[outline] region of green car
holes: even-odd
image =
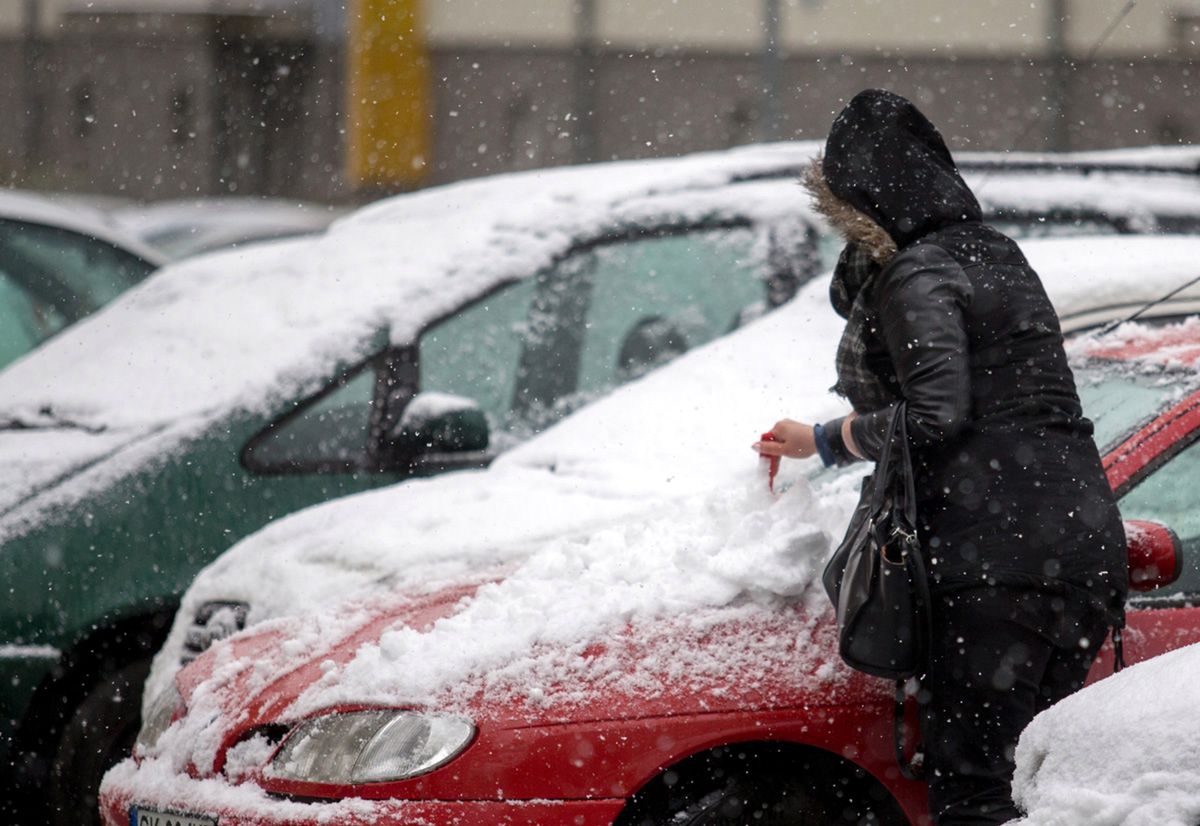
[[[95,791],[104,770],[127,752],[137,728],[142,683],[188,582],[214,556],[272,519],[331,498],[449,469],[477,466],[586,402],[786,301],[818,269],[815,224],[791,173],[814,149],[796,144],[707,154],[677,160],[618,163],[496,177],[398,197],[358,211],[320,236],[243,248],[174,264],[0,374],[0,581],[8,591],[0,605],[0,748],[11,802],[37,804],[31,820],[79,824],[95,819]]]

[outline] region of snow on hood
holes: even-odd
[[[1027,815],[1012,826],[1190,826],[1200,821],[1200,719],[1195,712],[1200,700],[1200,645],[1192,645],[1143,661],[1092,685],[1039,714],[1023,732],[1016,751],[1014,799]]]
[[[796,143],[696,155],[681,159],[627,162],[513,174],[432,189],[381,201],[339,221],[319,237],[249,246],[173,264],[0,373],[0,423],[15,418],[30,427],[53,428],[61,420],[92,431],[141,437],[159,430],[158,451],[169,451],[183,438],[236,411],[265,413],[286,399],[316,388],[336,370],[381,349],[386,331],[393,343],[407,343],[428,323],[499,284],[534,274],[580,238],[640,216],[647,210],[675,212],[682,221],[712,214],[713,190],[736,179],[789,168],[813,152],[813,144]],[[785,183],[748,184],[740,191],[748,215],[794,214],[805,207],[799,190]],[[64,440],[43,476],[61,479],[106,451],[84,439]],[[0,514],[29,495],[7,448],[16,438],[0,445]],[[129,461],[92,468],[90,484],[75,486],[81,495],[128,471]]]

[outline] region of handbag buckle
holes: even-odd
[[[916,538],[916,533],[908,531],[897,525],[893,525],[891,532],[884,541],[880,541],[876,533],[876,543],[883,561],[888,564],[899,566],[905,564],[908,551],[912,546]],[[873,527],[878,527],[877,522]]]

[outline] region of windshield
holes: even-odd
[[[1074,369],[1079,396],[1085,413],[1095,424],[1095,441],[1102,454],[1107,452],[1144,423],[1150,420],[1170,404],[1181,398],[1187,387],[1176,373],[1160,373],[1148,374],[1137,371],[1131,366],[1115,362],[1093,362]]]

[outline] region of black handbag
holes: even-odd
[[[907,757],[905,746],[905,688],[907,679],[920,676],[926,668],[931,627],[929,587],[916,528],[915,488],[907,434],[905,402],[897,403],[892,412],[886,437],[874,473],[863,480],[862,493],[845,536],[823,572],[822,582],[835,608],[838,627],[839,653],[848,666],[868,674],[895,680],[894,740],[897,762],[903,776],[912,780],[923,779],[923,753],[919,746],[912,760]]]
[[[925,668],[930,634],[930,603],[928,583],[917,533],[915,492],[907,432],[904,401],[894,407],[875,472],[863,481],[862,494],[845,536],[826,567],[821,580],[836,610],[840,655],[851,668],[876,676],[902,680],[921,674]]]

